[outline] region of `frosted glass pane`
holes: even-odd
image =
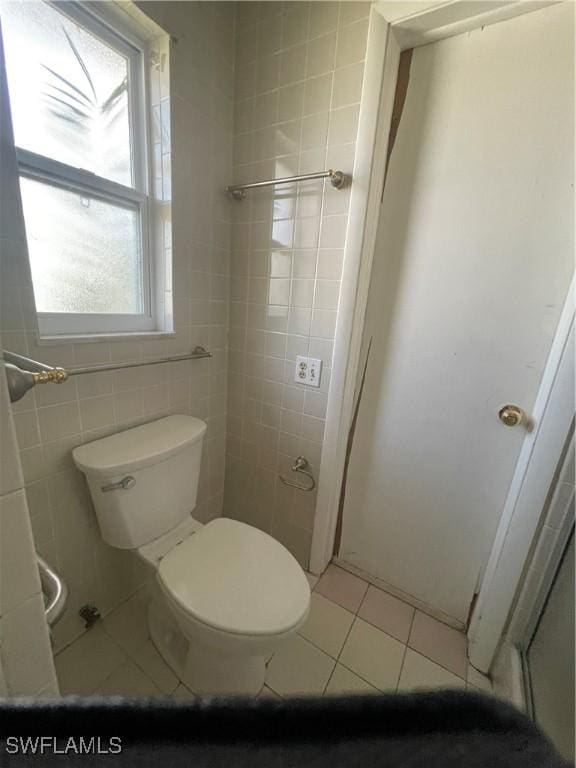
[[[120,207],[82,194],[21,177],[21,189],[36,304],[38,312],[77,313],[123,313],[139,314],[143,312],[142,270],[139,216],[138,210]]]
[[[130,186],[132,182],[127,84],[128,70],[126,58],[56,10],[40,0],[28,2],[1,2],[2,19],[11,107],[17,146]]]

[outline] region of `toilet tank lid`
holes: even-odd
[[[163,461],[184,448],[201,440],[206,432],[206,424],[202,420],[186,415],[173,415],[85,444],[74,449],[72,453],[76,465],[87,474],[94,474],[100,476],[113,476],[145,467]]]

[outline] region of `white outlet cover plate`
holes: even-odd
[[[322,363],[321,359],[312,358],[301,356],[297,356],[295,369],[294,380],[301,384],[314,387],[319,387],[320,385]]]

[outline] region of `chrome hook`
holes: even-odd
[[[316,482],[312,474],[308,471],[309,463],[307,459],[302,456],[298,456],[290,469],[294,472],[298,472],[306,476],[310,480],[310,484],[308,487],[304,487],[296,483],[294,483],[286,479],[281,475],[279,475],[279,479],[287,486],[293,487],[304,492],[311,492],[316,487]]]

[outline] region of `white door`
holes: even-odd
[[[407,97],[391,159],[380,218],[364,338],[372,342],[348,471],[339,557],[446,617],[464,623],[490,549],[525,432],[525,426],[506,427],[497,415],[504,403],[516,404],[530,414],[573,269],[573,91],[573,4],[564,3],[414,50]]]

